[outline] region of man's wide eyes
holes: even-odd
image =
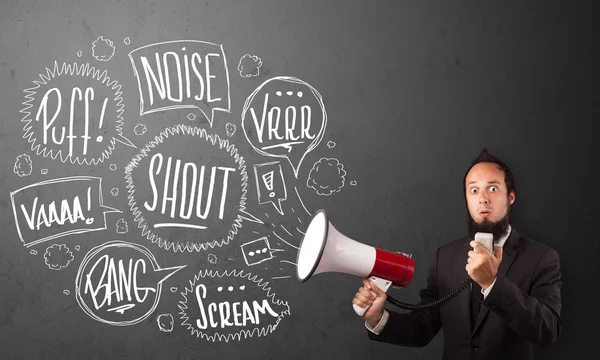
[[[494,192],[498,191],[498,188],[495,186],[490,186],[490,191]],[[474,194],[478,192],[478,189],[476,188],[472,188],[471,187],[470,191],[473,195]]]

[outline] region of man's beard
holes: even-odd
[[[481,223],[474,222],[471,216],[468,216],[468,223],[469,239],[474,239],[474,237],[477,232],[492,233],[494,241],[496,244],[502,236],[506,235],[508,228],[510,224],[510,205],[507,212],[503,218],[496,222],[491,221],[485,217]]]

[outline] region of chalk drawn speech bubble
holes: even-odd
[[[20,239],[23,243],[27,247],[46,241],[69,235],[107,229],[105,213],[117,212],[122,211],[103,205],[102,179],[98,177],[84,176],[76,176],[49,180],[29,185],[10,193],[16,228]]]
[[[290,308],[287,302],[275,298],[275,294],[267,282],[255,275],[238,270],[215,271],[201,270],[189,283],[181,294],[183,298],[179,303],[181,325],[190,331],[194,335],[205,340],[213,342],[220,341],[240,340],[256,336],[266,336],[275,331],[281,321],[285,316],[290,314]]]
[[[172,109],[193,108],[200,110],[212,126],[215,111],[230,112],[230,93],[228,68],[223,46],[208,42],[193,40],[177,40],[146,45],[131,51],[129,55],[138,84],[140,99],[140,115]]]
[[[21,121],[25,123],[23,136],[31,144],[31,148],[36,154],[54,159],[59,158],[63,163],[69,161],[74,164],[97,165],[109,158],[115,148],[116,141],[131,147],[137,147],[128,139],[122,133],[124,107],[121,86],[117,81],[110,78],[107,73],[88,64],[71,64],[55,62],[53,69],[46,68],[46,74],[39,74],[39,80],[33,80],[34,86],[24,90],[25,98],[21,111],[24,115]]]
[[[137,244],[114,240],[92,248],[82,261],[77,273],[75,286],[76,298],[79,305],[84,312],[93,319],[102,323],[117,326],[124,326],[133,325],[143,321],[153,314],[160,300],[163,282],[186,265],[167,268],[161,268],[152,253],[146,248]]]
[[[181,124],[166,129],[145,146],[131,161],[125,168],[125,177],[127,185],[129,205],[138,227],[146,238],[160,247],[169,250],[184,252],[200,251],[229,244],[242,226],[243,220],[259,223],[264,223],[246,211],[248,177],[245,160],[232,143],[202,129]]]
[[[281,76],[272,78],[266,81],[258,87],[254,91],[247,99],[244,105],[241,116],[243,129],[247,140],[258,153],[265,156],[284,158],[288,160],[297,178],[299,169],[306,155],[318,146],[324,135],[327,122],[327,116],[321,95],[317,90],[307,83],[294,77]]]
[[[271,203],[280,214],[284,215],[282,208],[281,202],[287,200],[287,191],[282,169],[279,161],[253,165],[256,184],[258,200],[259,204]]]

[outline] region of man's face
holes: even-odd
[[[510,206],[514,203],[515,197],[514,191],[508,194],[504,179],[504,171],[495,164],[483,162],[473,166],[467,175],[465,182],[465,194],[468,210],[471,217],[470,226],[472,231],[484,231],[493,232],[496,238],[499,232],[508,226],[508,218]],[[501,228],[494,226],[502,224]]]

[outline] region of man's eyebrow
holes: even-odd
[[[500,182],[496,180],[492,180],[494,181],[487,181],[488,184],[500,184]],[[467,184],[468,185],[469,185],[477,183],[476,181],[472,181]]]

